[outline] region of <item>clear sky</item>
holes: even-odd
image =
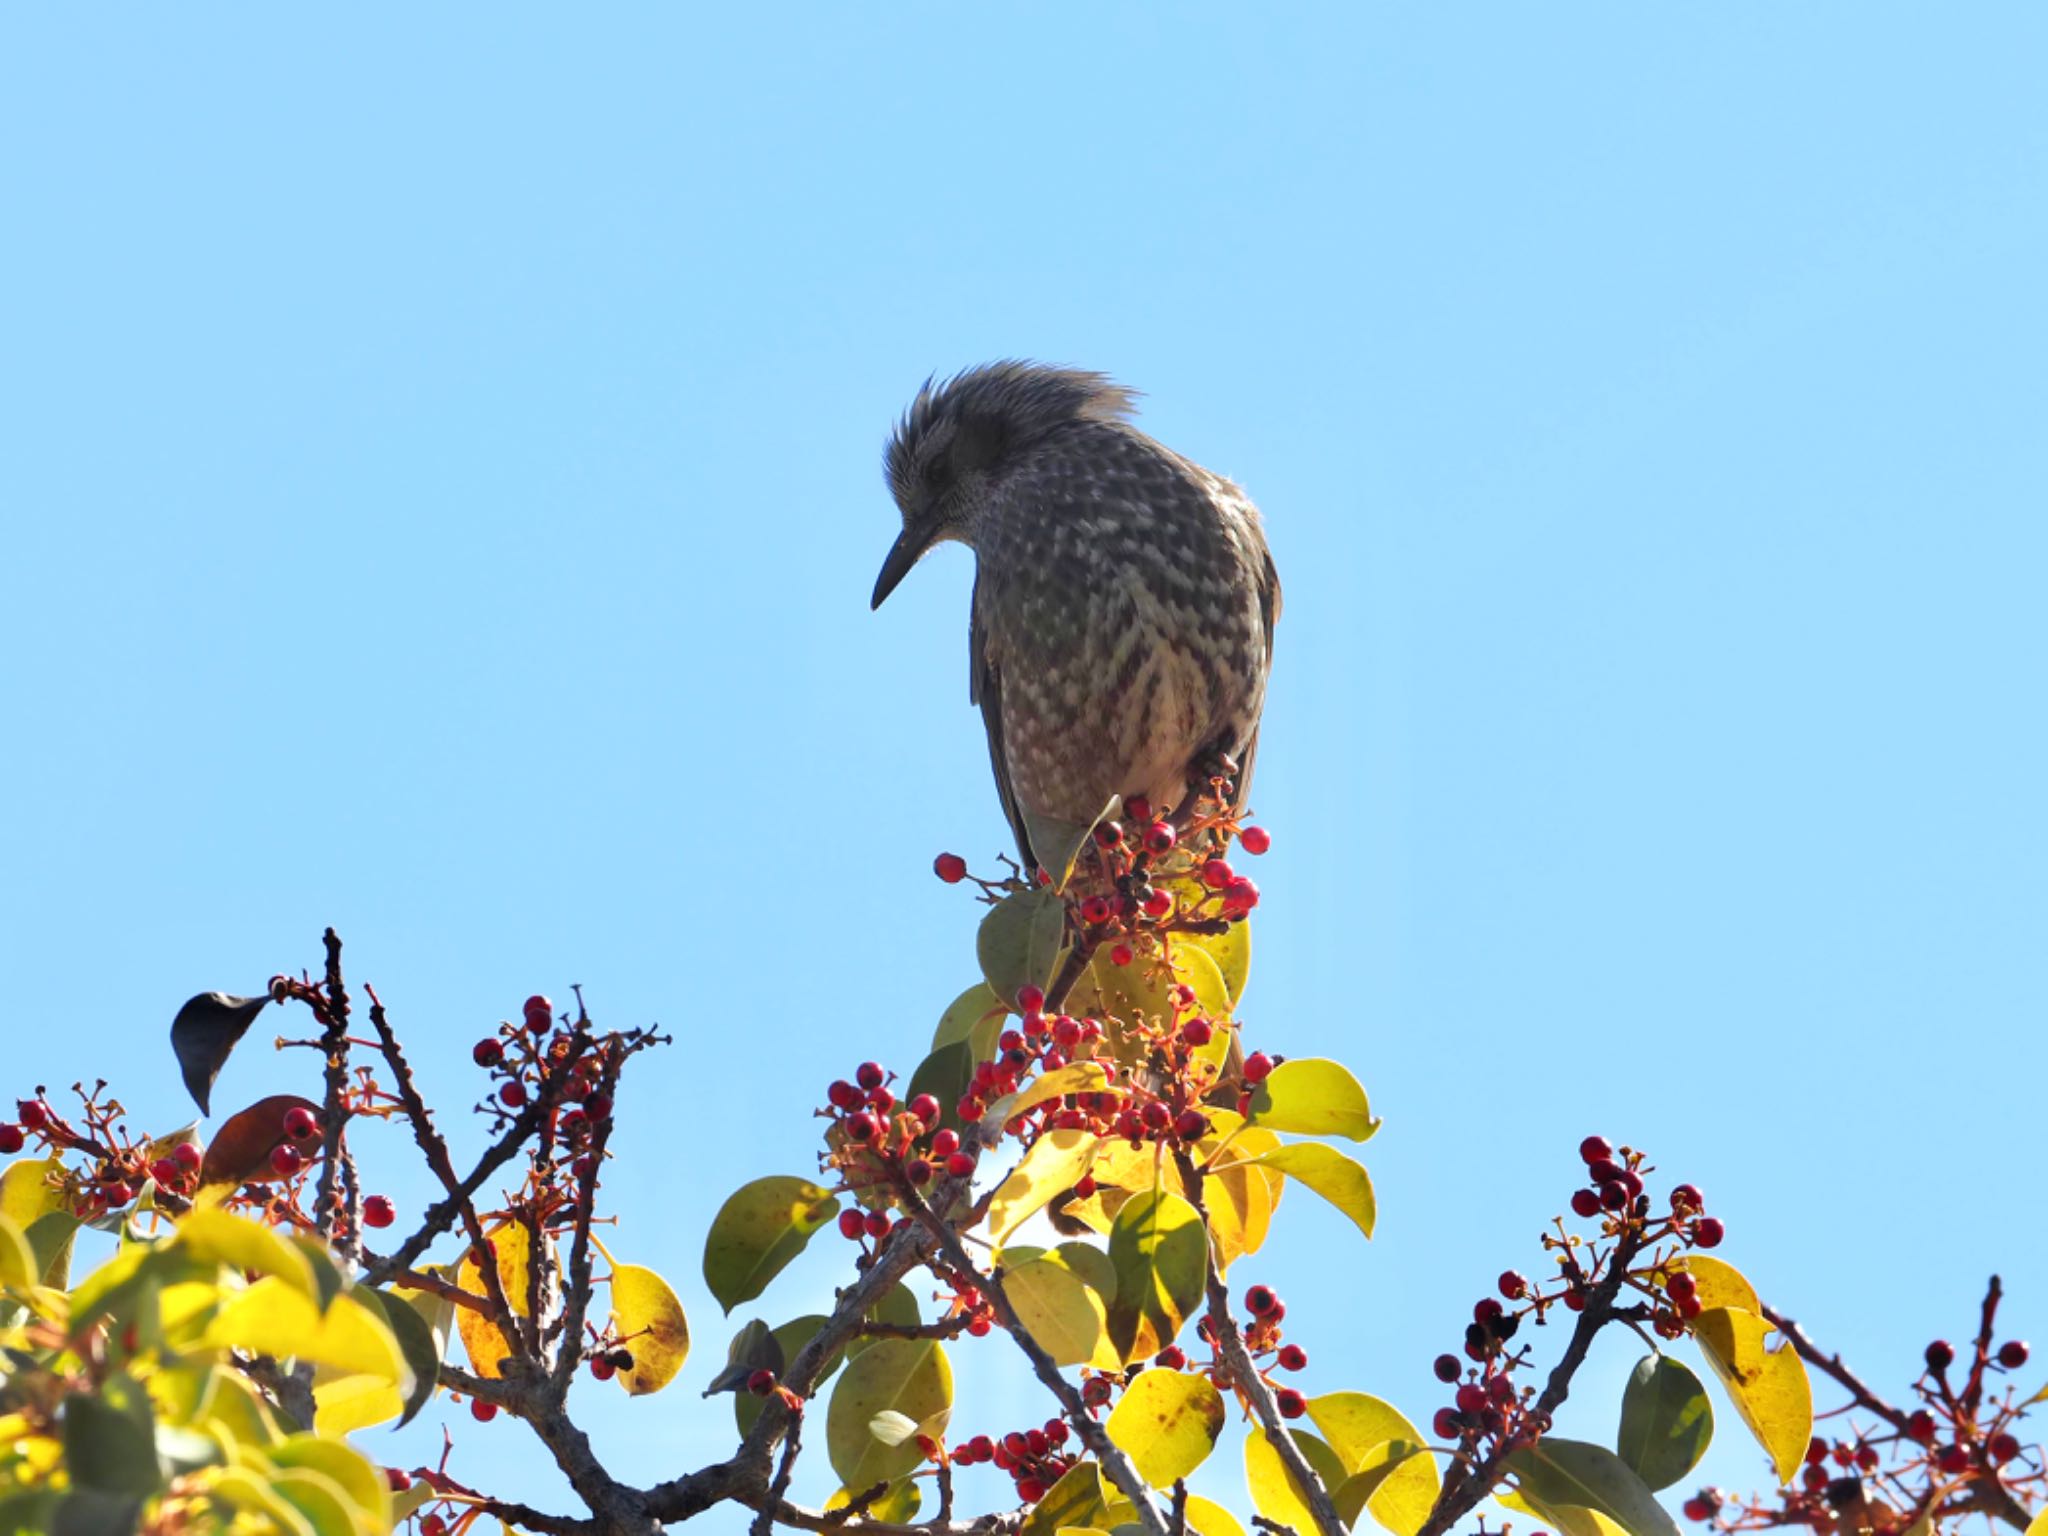
[[[475,1091],[468,1046],[530,993],[581,984],[602,1021],[670,1025],[678,1040],[621,1102],[617,1249],[678,1281],[699,1351],[669,1396],[582,1403],[619,1472],[652,1479],[728,1449],[728,1405],[695,1400],[729,1333],[697,1272],[708,1217],[744,1177],[810,1170],[822,1086],[870,1054],[908,1072],[972,964],[973,907],[928,874],[942,847],[987,863],[1006,841],[966,687],[967,553],[941,550],[874,616],[866,598],[896,521],[877,469],[885,430],[925,375],[1011,354],[1101,368],[1145,392],[1143,426],[1246,486],[1265,509],[1287,597],[1254,801],[1274,831],[1245,1020],[1258,1043],[1353,1062],[1387,1125],[1367,1149],[1383,1211],[1372,1245],[1303,1196],[1241,1276],[1279,1281],[1316,1390],[1372,1390],[1425,1421],[1440,1399],[1428,1367],[1501,1267],[1532,1267],[1589,1130],[1636,1142],[1703,1190],[1764,1294],[1902,1392],[1928,1337],[1964,1331],[1987,1273],[2005,1273],[2014,1328],[2048,1335],[2038,1095],[2048,1060],[2048,710],[2048,297],[2048,14],[2033,5],[1787,7],[1066,5],[134,10],[15,7],[0,22],[0,645],[0,979],[10,1000],[4,1090],[106,1073],[139,1119],[167,1128],[189,1117],[164,1036],[182,998],[316,962],[328,922],[390,1004],[444,1102]],[[1010,1428],[1032,1398],[995,1342],[961,1354],[963,1430]],[[564,1506],[516,1428],[457,1417],[463,1467],[506,1453],[499,1482]],[[1606,1440],[1633,1349],[1619,1340],[1584,1373],[1566,1428]],[[844,1255],[824,1241],[754,1309],[778,1322],[823,1300]],[[264,1049],[267,1021],[220,1083],[225,1105],[311,1079]],[[415,1213],[429,1193],[398,1133],[363,1138],[372,1182]],[[1763,1465],[1728,1414],[1707,1476],[1755,1486]],[[1234,1443],[1204,1485],[1242,1506]]]

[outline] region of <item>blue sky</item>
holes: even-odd
[[[966,553],[940,551],[874,616],[866,597],[896,520],[876,468],[883,434],[922,377],[1005,354],[1096,366],[1145,391],[1144,426],[1247,487],[1265,509],[1287,596],[1254,800],[1273,831],[1246,1024],[1258,1042],[1354,1063],[1388,1123],[1368,1149],[1383,1213],[1370,1247],[1307,1199],[1292,1200],[1255,1276],[1280,1282],[1315,1390],[1368,1389],[1426,1419],[1439,1400],[1428,1366],[1501,1267],[1530,1267],[1589,1130],[1645,1145],[1728,1221],[1727,1253],[1775,1302],[1901,1391],[1928,1337],[1963,1331],[1987,1273],[2005,1273],[2015,1331],[2048,1330],[2048,1241],[2037,1218],[2048,880],[2042,573],[2048,562],[2048,122],[2038,102],[2048,20],[2037,8],[1822,4],[1650,14],[1632,7],[905,6],[436,10],[431,14],[12,12],[0,25],[0,503],[7,515],[0,978],[13,1002],[5,1090],[105,1072],[144,1122],[187,1118],[164,1032],[184,996],[315,963],[329,922],[393,1008],[444,1101],[472,1090],[468,1045],[533,991],[580,983],[605,1022],[667,1024],[679,1039],[623,1096],[617,1249],[679,1281],[699,1352],[675,1393],[634,1405],[584,1394],[618,1471],[652,1479],[724,1449],[727,1407],[694,1400],[727,1331],[696,1272],[708,1216],[743,1177],[810,1168],[818,1093],[864,1055],[910,1070],[942,1005],[973,975],[971,906],[927,873],[941,847],[987,862],[1005,840],[965,682]],[[1010,1428],[1031,1397],[993,1344],[963,1356],[966,1429]],[[562,1506],[509,1427],[458,1421],[465,1460]],[[1582,1376],[1566,1428],[1606,1439],[1633,1349],[1617,1341]],[[776,1322],[827,1296],[840,1255],[823,1243],[766,1298]],[[365,1139],[372,1180],[415,1212],[428,1193],[398,1135]],[[303,1066],[249,1048],[222,1079],[224,1104],[302,1082]],[[1752,1487],[1764,1470],[1728,1414],[1706,1476]],[[1232,1446],[1206,1486],[1242,1505]]]

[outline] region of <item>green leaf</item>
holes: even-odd
[[[1616,1447],[1618,1454],[1654,1491],[1669,1487],[1688,1475],[1704,1455],[1712,1438],[1713,1416],[1709,1400],[1696,1374],[1679,1360],[1654,1353],[1643,1358],[1632,1371],[1624,1391]]]
[[[404,1397],[401,1415],[394,1427],[403,1427],[431,1400],[437,1387],[445,1334],[437,1336],[427,1318],[405,1298],[372,1288],[365,1288],[364,1293],[374,1299],[398,1343],[413,1377],[412,1391]],[[433,1299],[446,1308],[453,1305],[435,1295]]]
[[[785,1368],[787,1357],[782,1340],[782,1330],[772,1330],[762,1319],[749,1319],[729,1341],[726,1364],[704,1388],[702,1396],[708,1398],[723,1392],[739,1392],[756,1370],[767,1369],[780,1376]],[[797,1324],[784,1325],[794,1329],[807,1319],[800,1319]]]
[[[68,1212],[58,1211],[45,1214],[28,1225],[26,1234],[38,1263],[41,1283],[60,1289],[68,1287],[75,1237],[81,1223]]]
[[[1070,1467],[1029,1513],[1022,1528],[1021,1536],[1056,1536],[1060,1532],[1084,1529],[1108,1521],[1111,1497],[1098,1464],[1090,1460],[1081,1460]]]
[[[1376,1521],[1399,1536],[1415,1536],[1435,1503],[1441,1483],[1434,1458],[1422,1452],[1428,1443],[1414,1425],[1390,1403],[1362,1392],[1334,1392],[1309,1399],[1308,1415],[1344,1468],[1346,1485],[1359,1501],[1346,1512],[1341,1498],[1338,1507],[1353,1521],[1361,1508],[1368,1508]]]
[[[1295,1482],[1263,1428],[1254,1426],[1245,1443],[1246,1478],[1252,1501],[1260,1516],[1307,1536],[1319,1529],[1309,1505],[1305,1489]],[[1343,1466],[1329,1445],[1313,1434],[1294,1429],[1292,1437],[1312,1471],[1332,1493],[1346,1480]]]
[[[41,1282],[41,1269],[32,1246],[22,1228],[9,1218],[0,1214],[0,1288],[25,1291]]]
[[[1360,1142],[1370,1139],[1381,1123],[1371,1115],[1365,1091],[1353,1074],[1338,1062],[1313,1057],[1283,1061],[1253,1090],[1249,1121],[1273,1130],[1309,1135],[1338,1136]]]
[[[1546,1435],[1539,1443],[1512,1452],[1505,1463],[1526,1495],[1542,1505],[1587,1508],[1609,1517],[1633,1536],[1678,1536],[1678,1529],[1643,1480],[1614,1453],[1598,1445]]]
[[[688,1356],[690,1340],[686,1316],[673,1288],[655,1270],[631,1264],[614,1264],[611,1283],[611,1315],[614,1331],[634,1357],[631,1371],[621,1370],[616,1378],[630,1396],[657,1393],[675,1378]]]
[[[967,989],[948,1006],[935,1029],[932,1045],[933,1051],[958,1043],[968,1043],[978,1061],[993,1057],[995,1043],[1010,1009],[983,980]]]
[[[291,1505],[303,1516],[317,1536],[361,1536],[352,1502],[339,1484],[323,1473],[309,1468],[287,1468],[270,1473],[268,1480],[272,1491]]]
[[[1790,1482],[1801,1465],[1811,1437],[1813,1417],[1810,1382],[1804,1366],[1792,1348],[1766,1349],[1766,1339],[1776,1330],[1763,1318],[1744,1309],[1726,1306],[1703,1311],[1693,1322],[1694,1336],[1748,1428],[1770,1457],[1782,1485]]]
[[[1063,945],[1065,929],[1064,900],[1051,889],[1037,888],[1008,896],[991,909],[980,925],[977,940],[978,959],[988,986],[998,998],[1013,1002],[1026,985],[1049,987]]]
[[[1034,1258],[1004,1272],[1004,1289],[1029,1334],[1059,1367],[1093,1362],[1106,1329],[1106,1307],[1100,1296],[1064,1265],[1050,1257]]]
[[[1118,807],[1120,796],[1107,799],[1094,818],[1086,823],[1074,822],[1041,814],[1026,807],[1021,810],[1026,835],[1035,860],[1051,879],[1053,891],[1063,890],[1070,878],[1074,862],[1096,825]]]
[[[148,1496],[157,1490],[161,1480],[155,1445],[153,1416],[146,1395],[137,1386],[129,1403],[117,1405],[109,1396],[75,1392],[65,1399],[62,1411],[62,1434],[67,1474],[74,1485],[117,1496]]]
[[[111,1494],[92,1488],[76,1487],[56,1501],[47,1529],[47,1536],[134,1536],[140,1525],[142,1501],[134,1496]]]
[[[917,1467],[923,1458],[913,1439],[891,1447],[874,1438],[870,1426],[877,1415],[889,1410],[906,1416],[930,1435],[941,1435],[951,1409],[953,1390],[949,1362],[936,1341],[883,1339],[848,1363],[835,1386],[828,1409],[826,1432],[829,1461],[845,1487],[860,1489],[905,1476]]]
[[[1208,1263],[1208,1241],[1200,1215],[1190,1203],[1176,1195],[1161,1191],[1132,1195],[1119,1212],[1110,1233],[1109,1257],[1116,1276],[1116,1292],[1107,1309],[1109,1340],[1125,1363],[1147,1358],[1168,1345],[1203,1299]]]
[[[1191,1474],[1210,1455],[1225,1419],[1223,1399],[1205,1375],[1152,1367],[1131,1381],[1104,1426],[1110,1439],[1128,1454],[1141,1476],[1153,1487],[1164,1488]]]
[[[989,1240],[998,1247],[1024,1222],[1085,1175],[1101,1144],[1101,1137],[1083,1129],[1060,1129],[1041,1134],[993,1195],[988,1212]]]
[[[343,1442],[313,1434],[295,1434],[265,1453],[276,1467],[297,1468],[318,1472],[333,1484],[362,1517],[372,1531],[388,1531],[392,1522],[392,1493],[382,1473],[361,1454]]]
[[[1070,1271],[1097,1293],[1106,1306],[1116,1296],[1117,1286],[1115,1269],[1106,1252],[1080,1240],[1061,1243],[1044,1255],[1047,1261],[1059,1264]]]
[[[867,1310],[868,1320],[914,1328],[922,1321],[916,1297],[907,1285],[897,1282]],[[856,1335],[845,1344],[843,1352],[846,1359],[855,1358],[878,1341],[877,1335]]]
[[[714,1219],[706,1240],[703,1270],[708,1287],[728,1315],[736,1305],[760,1295],[774,1276],[801,1252],[812,1235],[834,1219],[840,1206],[836,1196],[808,1180],[787,1176],[771,1176],[749,1182],[728,1198]]]
[[[965,1128],[956,1107],[971,1085],[977,1057],[969,1041],[958,1041],[935,1048],[916,1068],[904,1093],[907,1100],[925,1092],[931,1094],[940,1104],[939,1125],[959,1132]]]
[[[823,1314],[805,1314],[773,1330],[774,1360],[768,1366],[780,1375],[825,1324],[828,1320]],[[742,1440],[750,1433],[766,1405],[766,1400],[743,1390],[734,1390],[734,1405],[738,1430]],[[843,1357],[843,1350],[830,1357],[818,1375],[815,1386],[822,1387],[838,1369]],[[738,1380],[740,1387],[755,1367],[750,1364]],[[749,1324],[750,1329],[765,1326],[757,1322]],[[712,1389],[707,1389],[705,1396],[712,1396]]]
[[[1255,1157],[1221,1164],[1211,1171],[1219,1173],[1235,1167],[1266,1167],[1294,1179],[1332,1204],[1370,1239],[1376,1222],[1376,1201],[1368,1172],[1362,1165],[1335,1149],[1318,1143],[1287,1144]]]

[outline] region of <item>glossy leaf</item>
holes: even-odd
[[[317,1154],[323,1137],[317,1126],[311,1135],[296,1139],[287,1136],[284,1123],[294,1109],[306,1109],[318,1119],[322,1107],[301,1095],[282,1094],[265,1097],[230,1116],[215,1133],[204,1154],[198,1181],[203,1186],[269,1182],[274,1177],[269,1160],[278,1146],[289,1143],[308,1159]]]
[[[1511,1452],[1506,1464],[1523,1492],[1542,1505],[1586,1508],[1603,1514],[1634,1536],[1678,1536],[1678,1528],[1640,1477],[1614,1453],[1599,1445],[1546,1435],[1539,1443]]]
[[[1020,1536],[1054,1536],[1058,1533],[1100,1527],[1108,1522],[1112,1495],[1098,1464],[1091,1460],[1080,1460],[1073,1465],[1052,1486],[1027,1515]]]
[[[1208,1262],[1208,1239],[1199,1213],[1186,1200],[1164,1191],[1133,1196],[1120,1211],[1110,1233],[1109,1256],[1116,1275],[1116,1293],[1108,1308],[1108,1335],[1124,1362],[1150,1357],[1171,1342],[1203,1298]]]
[[[397,1428],[409,1423],[434,1395],[445,1344],[445,1322],[442,1332],[436,1333],[429,1310],[423,1310],[405,1297],[365,1287],[364,1293],[379,1305],[413,1376],[412,1391],[402,1401]],[[443,1312],[452,1310],[452,1304],[437,1296],[428,1297]]]
[[[1371,1115],[1367,1095],[1355,1076],[1337,1061],[1319,1058],[1298,1058],[1280,1064],[1253,1090],[1248,1120],[1272,1130],[1306,1135],[1337,1136],[1361,1142],[1371,1138],[1381,1123]]]
[[[297,1510],[311,1526],[316,1536],[364,1536],[352,1502],[341,1487],[323,1473],[307,1468],[278,1468],[267,1475],[271,1490]]]
[[[952,1376],[947,1358],[936,1341],[883,1339],[846,1365],[833,1390],[827,1414],[826,1435],[829,1462],[846,1487],[861,1489],[908,1475],[923,1460],[914,1440],[890,1447],[875,1438],[869,1426],[884,1410],[900,1413],[934,1436],[942,1433],[952,1405]]]
[[[729,1197],[718,1213],[707,1236],[703,1264],[704,1277],[711,1292],[728,1314],[736,1305],[760,1295],[775,1275],[800,1253],[812,1235],[834,1219],[840,1206],[836,1196],[808,1180],[789,1176],[772,1176],[751,1181]]]
[[[611,1315],[614,1329],[634,1358],[631,1371],[620,1370],[615,1377],[630,1395],[646,1395],[659,1391],[674,1379],[687,1358],[690,1342],[686,1316],[673,1288],[654,1270],[635,1265],[615,1265],[611,1282]]]
[[[1199,1536],[1247,1536],[1245,1528],[1230,1511],[1208,1499],[1192,1494],[1187,1500],[1186,1511],[1188,1528]]]
[[[1713,1429],[1712,1406],[1696,1374],[1679,1360],[1653,1353],[1637,1363],[1624,1390],[1616,1447],[1618,1455],[1654,1490],[1670,1487],[1688,1475],[1708,1449]]]
[[[1314,1533],[1319,1529],[1308,1502],[1306,1492],[1295,1482],[1263,1428],[1255,1425],[1247,1436],[1244,1454],[1247,1483],[1255,1509],[1265,1518],[1300,1533]],[[1344,1467],[1329,1445],[1314,1434],[1296,1429],[1291,1435],[1308,1464],[1328,1490],[1335,1491],[1345,1480]]]
[[[1191,1474],[1209,1456],[1226,1419],[1222,1397],[1205,1375],[1152,1367],[1130,1382],[1104,1426],[1110,1439],[1126,1452],[1142,1477],[1154,1487],[1164,1488]]]
[[[1041,1134],[992,1196],[987,1218],[989,1240],[999,1248],[1022,1223],[1085,1176],[1101,1144],[1101,1137],[1083,1129],[1060,1129]]]
[[[1346,1485],[1355,1484],[1354,1494],[1380,1524],[1402,1536],[1415,1536],[1434,1504],[1441,1484],[1434,1458],[1426,1454],[1410,1455],[1426,1447],[1426,1439],[1404,1415],[1382,1399],[1359,1392],[1335,1392],[1308,1400],[1308,1415],[1344,1469]],[[1348,1511],[1354,1519],[1359,1508]]]
[[[1376,1219],[1376,1201],[1368,1172],[1362,1165],[1333,1148],[1317,1143],[1290,1143],[1235,1165],[1267,1168],[1291,1177],[1329,1202],[1354,1223],[1368,1240],[1372,1235]]]
[[[1013,1002],[1026,985],[1048,988],[1064,942],[1066,912],[1061,897],[1050,889],[1038,888],[1010,895],[991,908],[977,932],[977,953],[986,983],[998,998]]]
[[[1097,1362],[1106,1336],[1106,1307],[1103,1299],[1069,1268],[1051,1257],[1031,1259],[1004,1272],[1004,1289],[1026,1329],[1057,1365],[1062,1367]]]
[[[264,1007],[272,1000],[268,996],[246,997],[208,991],[191,997],[180,1009],[171,1027],[171,1042],[185,1085],[203,1114],[209,1112],[210,1089],[231,1052]]]
[[[965,1129],[956,1107],[971,1085],[977,1058],[970,1042],[958,1041],[935,1048],[915,1069],[903,1095],[906,1100],[929,1092],[941,1105],[938,1125],[958,1131]]]
[[[1286,1184],[1282,1173],[1256,1165],[1258,1158],[1282,1145],[1275,1133],[1256,1127],[1244,1127],[1242,1119],[1231,1111],[1213,1108],[1208,1111],[1215,1133],[1201,1142],[1197,1152],[1205,1160],[1215,1154],[1225,1137],[1231,1138],[1224,1156],[1228,1166],[1211,1168],[1204,1179],[1204,1201],[1210,1219],[1212,1252],[1220,1271],[1226,1271],[1238,1258],[1262,1248]],[[1185,1195],[1176,1171],[1170,1187]]]
[[[985,981],[979,981],[967,989],[948,1006],[935,1029],[930,1049],[935,1051],[952,1044],[967,1043],[978,1061],[993,1057],[995,1041],[1010,1010],[1004,1000],[998,997]]]
[[[1766,1349],[1766,1338],[1776,1330],[1761,1316],[1740,1308],[1722,1307],[1702,1312],[1693,1322],[1694,1336],[1746,1425],[1769,1455],[1782,1485],[1789,1482],[1799,1469],[1811,1437],[1813,1417],[1810,1381],[1802,1362],[1792,1348]]]
[[[311,1258],[272,1229],[221,1209],[201,1207],[190,1212],[179,1222],[173,1247],[195,1259],[259,1275],[273,1275],[310,1297],[318,1296]]]

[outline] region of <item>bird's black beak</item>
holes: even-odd
[[[871,611],[878,608],[916,563],[930,543],[929,535],[906,528],[891,547],[876,581],[871,601]]]

